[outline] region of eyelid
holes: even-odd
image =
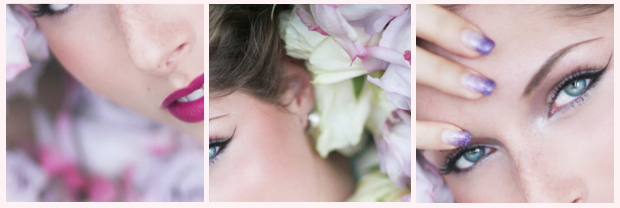
[[[581,68],[574,71],[563,79],[554,85],[548,96],[546,103],[547,109],[547,118],[550,118],[572,105],[579,99],[587,98],[587,94],[596,86],[599,80],[602,76],[607,70],[610,64],[613,57],[613,51],[609,59],[607,64],[603,67],[598,69],[593,69],[594,67],[585,67],[585,69]],[[583,94],[556,110],[553,108],[556,100],[559,95],[563,90],[567,86],[573,82],[582,79],[590,79],[589,83]]]

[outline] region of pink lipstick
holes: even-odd
[[[171,114],[177,118],[185,122],[197,122],[204,121],[204,73],[195,79],[186,87],[178,90],[174,92],[165,98],[161,105],[164,108],[168,109]]]

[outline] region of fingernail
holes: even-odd
[[[456,146],[464,147],[468,145],[471,139],[471,136],[469,132],[465,131],[457,131],[447,130],[442,133],[442,139],[445,144],[448,144]]]
[[[468,29],[464,31],[462,35],[462,39],[463,43],[479,52],[480,53],[484,55],[488,55],[494,47],[495,45],[493,41],[485,36],[479,33]]]
[[[495,82],[492,80],[473,73],[464,73],[461,78],[461,81],[464,86],[481,93],[488,96],[489,95],[494,91],[495,86]]]

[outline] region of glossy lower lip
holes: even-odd
[[[193,101],[182,103],[175,101],[180,98],[188,95],[198,89],[203,88],[204,80],[204,73],[195,79],[186,87],[178,90],[174,92],[165,98],[161,105],[164,108],[168,109],[171,114],[177,118],[185,122],[197,122],[204,121],[204,95],[203,97]]]

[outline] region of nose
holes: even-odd
[[[116,5],[115,7],[123,37],[126,43],[128,54],[135,67],[141,70],[157,75],[166,75],[174,71],[177,64],[192,47],[196,34],[188,20],[184,19],[182,15],[166,15],[172,12],[169,7],[173,7],[173,5]]]
[[[581,202],[585,201],[588,196],[588,189],[584,180],[577,174],[577,170],[571,168],[566,161],[570,157],[571,151],[555,151],[551,144],[543,139],[525,139],[521,138],[522,145],[510,144],[514,148],[510,151],[512,156],[512,160],[516,168],[515,178],[520,187],[524,197],[527,202],[558,202],[562,203]],[[512,137],[511,141],[520,141]]]

